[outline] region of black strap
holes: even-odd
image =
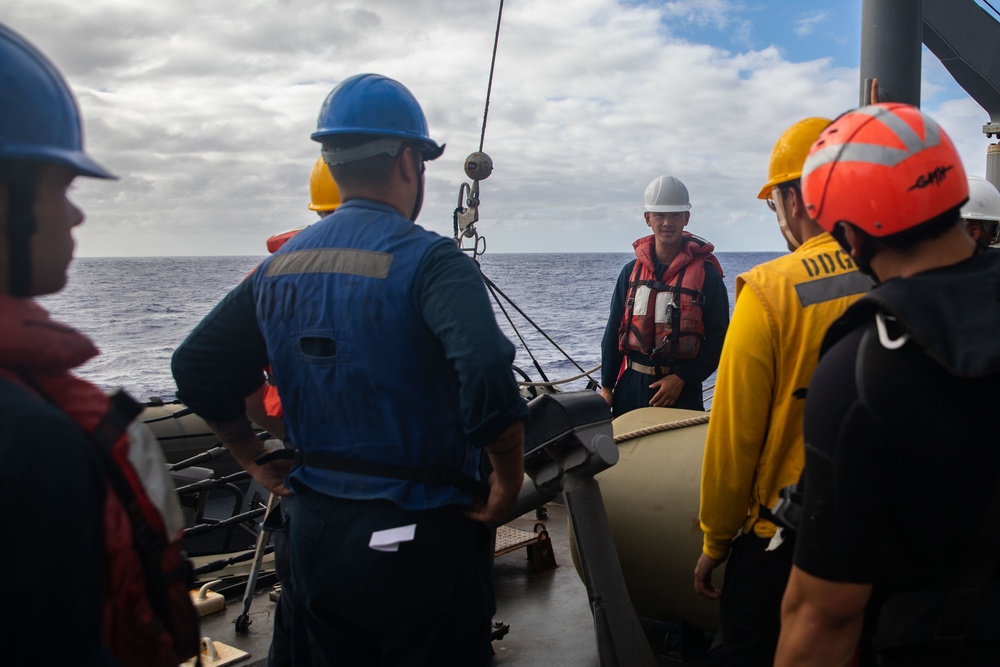
[[[291,460],[298,466],[314,467],[357,475],[395,479],[437,486],[454,486],[471,493],[477,498],[486,499],[489,493],[488,483],[451,470],[436,468],[417,468],[365,461],[312,453],[305,453],[298,449],[285,449],[273,450],[254,461],[255,465],[263,465],[278,460]]]
[[[791,532],[797,531],[800,521],[803,504],[804,488],[802,476],[796,484],[787,486],[779,490],[779,498],[773,509],[760,503],[758,513],[759,517]]]
[[[35,195],[35,170],[26,168],[24,172],[9,175],[7,240],[9,245],[9,285],[11,294],[16,297],[29,296],[32,271],[30,239],[38,227],[33,210]]]

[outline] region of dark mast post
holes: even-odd
[[[862,11],[862,35],[860,69],[860,105],[870,104],[870,93],[871,79],[878,78],[879,101],[892,101],[906,103],[920,107],[920,89],[923,0],[863,0]]]

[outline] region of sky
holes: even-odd
[[[265,255],[268,236],[318,219],[308,208],[308,178],[320,146],[310,139],[322,101],[338,82],[357,73],[374,72],[398,79],[423,105],[432,138],[447,145],[444,156],[428,164],[426,201],[417,223],[451,238],[462,184],[472,184],[462,168],[466,157],[481,147],[493,159],[494,172],[480,183],[480,221],[476,224],[489,252],[630,252],[632,242],[647,233],[641,211],[644,187],[659,175],[674,175],[687,185],[693,206],[688,230],[713,242],[720,252],[781,251],[786,249],[773,214],[755,197],[766,179],[770,148],[787,126],[807,116],[834,117],[858,104],[862,0],[672,0],[504,0],[491,87],[489,83],[500,0],[271,0],[160,2],[137,0],[3,0],[0,20],[42,49],[67,78],[83,113],[87,152],[118,176],[116,182],[77,178],[71,195],[88,217],[76,233],[78,256]],[[921,105],[956,142],[969,174],[985,175],[988,140],[981,128],[990,118],[953,80],[937,59],[924,48]]]

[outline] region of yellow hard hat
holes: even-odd
[[[811,117],[799,121],[785,130],[772,149],[768,172],[769,180],[762,188],[758,196],[759,199],[769,199],[773,186],[788,182],[800,178],[805,160],[813,143],[832,121],[825,118]]]
[[[332,211],[339,207],[342,201],[339,189],[321,155],[316,159],[310,178],[310,190],[311,200],[307,208],[314,211]]]

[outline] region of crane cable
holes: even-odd
[[[486,127],[492,86],[497,52],[503,6],[503,0],[500,0],[499,5],[491,63],[486,96],[479,148],[479,152],[483,151]]]

